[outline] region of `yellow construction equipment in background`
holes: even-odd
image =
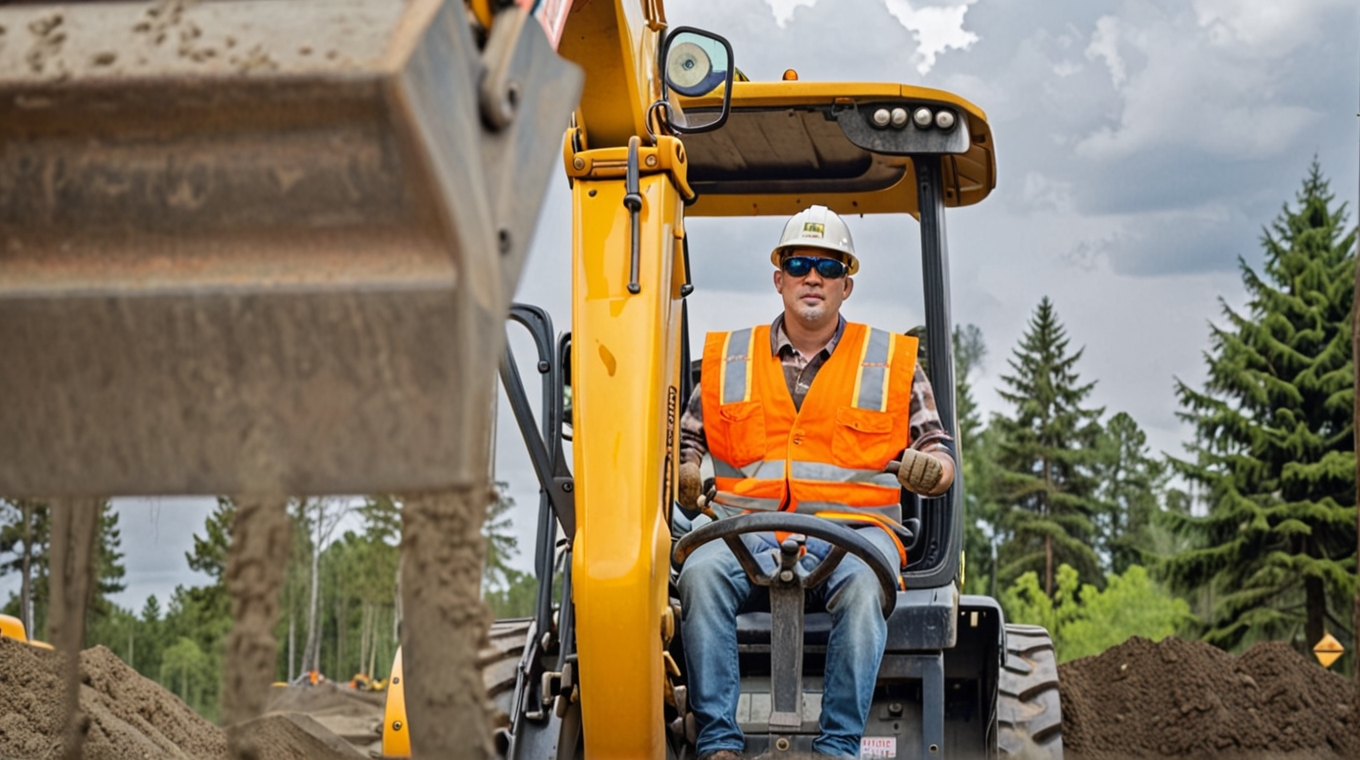
[[[29,639],[22,621],[13,616],[0,614],[0,637],[7,637],[30,645],[38,648],[50,650],[54,648],[50,644],[34,639]]]

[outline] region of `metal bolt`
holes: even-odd
[[[547,361],[539,361],[537,365],[538,371],[542,374],[546,374],[550,370],[551,366]]]
[[[784,737],[780,737],[775,741],[775,746],[778,751],[787,751],[790,747],[790,743],[788,739]]]
[[[569,493],[574,490],[574,486],[572,482],[563,482],[562,487],[563,491]]]
[[[394,685],[400,684],[401,679],[399,678],[401,677],[393,677],[390,682]]]
[[[578,171],[582,171],[585,169],[586,163],[584,159],[580,157],[574,157],[572,164],[574,169]]]
[[[392,727],[394,731],[400,731],[402,727],[402,723],[399,719],[393,722]]]
[[[935,744],[930,744],[928,750],[930,754],[938,754],[940,748]]]
[[[794,576],[791,570],[783,570],[779,575],[780,580],[786,582],[791,582]]]
[[[656,155],[652,154],[653,155],[647,155],[644,160],[645,165],[649,167],[655,167],[657,164],[657,159]]]

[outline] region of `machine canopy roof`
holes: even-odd
[[[682,138],[689,157],[688,180],[700,197],[688,216],[787,215],[817,203],[844,214],[885,213],[918,213],[915,176],[910,155],[939,155],[942,161],[945,204],[950,207],[977,204],[995,187],[995,158],[990,128],[981,109],[948,92],[906,85],[783,81],[775,82],[737,82],[733,88],[730,117],[716,131],[686,135]],[[720,90],[700,98],[679,100],[686,113],[714,112],[722,103]],[[944,129],[932,122],[922,129],[912,119],[924,107],[933,116],[948,111],[955,123]],[[873,117],[889,114],[889,123],[879,126]]]

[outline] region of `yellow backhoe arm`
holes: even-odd
[[[686,180],[687,161],[681,142],[666,136],[647,146],[646,109],[658,96],[654,62],[664,20],[658,9],[620,0],[578,4],[558,49],[586,71],[586,84],[576,118],[581,131],[570,131],[565,142],[566,171],[573,183],[572,385],[577,518],[572,581],[575,606],[582,724],[587,758],[663,758],[665,754],[663,616],[667,615],[670,536],[666,518],[674,487],[671,464],[678,441],[681,287],[686,281],[682,255],[684,198],[692,195]],[[630,160],[638,184],[629,187]]]

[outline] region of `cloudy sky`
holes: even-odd
[[[998,151],[998,187],[986,202],[948,215],[954,320],[980,326],[990,352],[976,384],[984,411],[1006,411],[994,388],[1039,298],[1051,296],[1076,348],[1085,346],[1081,376],[1098,381],[1091,403],[1134,415],[1156,451],[1178,452],[1187,432],[1176,421],[1172,378],[1200,381],[1209,322],[1219,317],[1218,299],[1242,303],[1237,258],[1258,264],[1260,231],[1293,195],[1315,154],[1339,199],[1354,204],[1357,193],[1357,108],[1360,97],[1360,5],[1351,0],[727,0],[669,0],[669,22],[705,28],[730,38],[738,66],[753,79],[776,79],[789,67],[807,81],[899,81],[946,89],[970,99],[989,115]],[[688,223],[697,291],[691,298],[693,340],[700,345],[703,332],[769,321],[780,307],[769,280],[768,252],[778,237],[782,219],[694,220]],[[917,225],[909,218],[850,219],[864,269],[846,311],[850,318],[900,330],[923,322]],[[211,502],[171,498],[119,501],[129,586],[117,601],[138,609],[149,593],[165,598],[176,583],[200,583],[182,557]],[[552,183],[518,299],[544,305],[562,328],[568,325],[570,202],[564,181]],[[529,548],[537,487],[507,415],[503,414],[497,472],[521,506],[521,543]],[[518,353],[527,357],[528,345],[516,338]],[[14,584],[0,578],[0,596]]]

